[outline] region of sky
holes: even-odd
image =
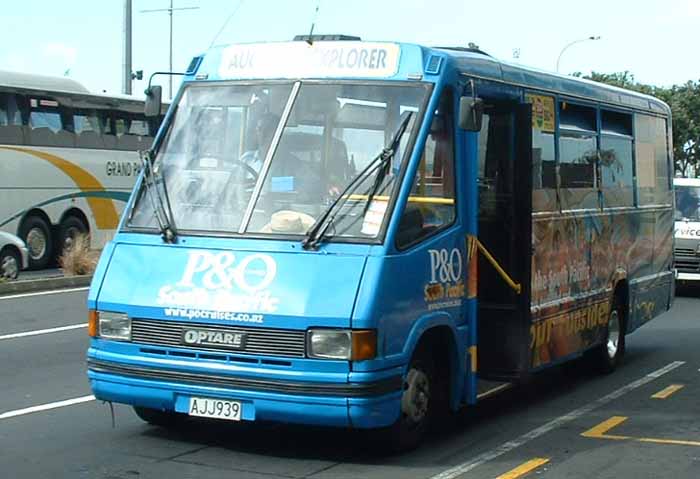
[[[308,33],[315,17],[315,33],[340,33],[359,36],[364,40],[406,41],[433,46],[465,46],[472,42],[491,55],[500,59],[555,72],[559,55],[561,73],[608,73],[630,71],[638,82],[664,86],[700,80],[700,62],[696,61],[700,35],[700,0],[487,0],[174,0],[174,8],[193,7],[199,8],[175,11],[173,19],[173,70],[184,71],[190,59],[213,45],[241,42],[291,40],[294,35]],[[0,69],[73,78],[94,92],[120,93],[122,89],[123,33],[124,0],[4,0],[2,12],[4,41],[0,43]],[[133,94],[142,97],[150,73],[169,69],[169,17],[167,12],[143,12],[148,10],[169,8],[170,0],[132,0],[132,70],[144,70],[144,81],[133,81]],[[584,40],[565,48],[569,43],[599,35],[599,40]],[[167,80],[163,79],[164,94],[167,98]]]

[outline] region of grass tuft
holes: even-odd
[[[89,238],[85,235],[76,235],[70,248],[66,248],[59,259],[59,264],[61,268],[66,276],[74,276],[89,275],[93,273],[96,267],[99,256],[99,252],[89,250]]]

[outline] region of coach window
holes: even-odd
[[[408,200],[400,222],[396,240],[397,247],[403,249],[419,241],[453,222],[455,218],[455,196],[453,126],[453,94],[448,88],[442,95],[438,109],[435,113],[430,131]]]
[[[18,145],[23,143],[22,119],[15,95],[11,94],[0,93],[0,144],[11,144]]]
[[[104,148],[105,145],[101,135],[100,121],[96,110],[92,109],[81,109],[74,111],[73,120],[73,124],[74,130],[77,135],[77,146],[85,148]]]
[[[29,119],[29,123],[32,129],[47,128],[54,133],[61,131],[63,127],[58,102],[54,100],[32,98],[30,101],[30,106],[31,110]]]
[[[533,211],[553,211],[558,210],[556,188],[555,135],[555,102],[554,97],[542,95],[526,94],[526,102],[532,104],[532,167],[533,171],[532,186],[533,190],[532,197]]]
[[[6,126],[10,124],[7,104],[8,102],[7,94],[0,93],[0,126]]]
[[[642,114],[635,114],[635,150],[637,173],[637,185],[640,205],[661,204],[671,204],[670,174],[668,148],[665,119]]]
[[[634,206],[633,144],[632,133],[632,115],[628,114],[602,110],[601,115],[601,136],[599,160],[601,179],[601,187],[603,195],[603,207]]]
[[[41,98],[29,98],[29,105],[30,112],[28,124],[31,128],[30,135],[30,142],[35,145],[52,146],[71,147],[75,147],[75,135],[73,131],[72,116],[69,110],[61,106],[59,102],[53,99]]]
[[[95,110],[76,110],[74,113],[74,128],[76,133],[81,134],[85,132],[93,132],[98,133],[100,132],[99,119]]]
[[[597,146],[597,131],[596,112],[594,108],[573,104],[566,102],[561,102],[559,106],[560,124],[559,155],[559,173],[560,197],[562,209],[573,209],[594,208],[598,207],[598,194],[596,176]]]

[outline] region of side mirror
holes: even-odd
[[[145,90],[146,97],[145,110],[145,117],[156,117],[161,114],[162,94],[162,87],[158,85],[155,85],[150,87]]]
[[[460,97],[459,122],[459,127],[467,131],[474,132],[478,132],[481,130],[484,104],[480,98],[464,97]]]

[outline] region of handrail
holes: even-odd
[[[490,263],[504,280],[517,294],[521,294],[522,290],[522,287],[520,283],[516,283],[508,274],[499,264],[498,262],[478,239],[472,235],[467,235],[468,240],[472,240],[479,250]]]
[[[408,202],[411,203],[442,204],[447,205],[454,205],[454,199],[450,198],[435,197],[417,196],[408,196]],[[360,194],[351,194],[348,199],[355,200],[367,200],[369,195]],[[389,196],[381,195],[375,195],[373,198],[377,200],[389,201]]]

